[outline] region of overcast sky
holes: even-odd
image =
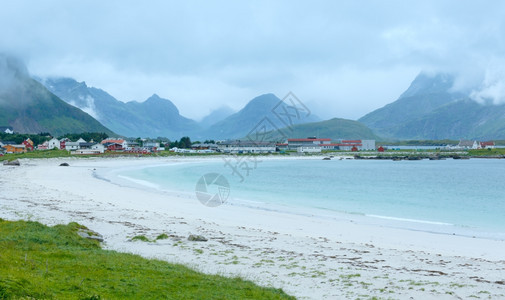
[[[291,91],[315,113],[324,118],[339,117],[355,119],[396,99],[420,71],[442,71],[458,73],[458,86],[474,87],[474,97],[492,97],[496,102],[505,101],[505,1],[292,1],[45,1],[0,1],[0,51],[19,56],[26,62],[31,74],[42,76],[67,76],[105,90],[121,101],[143,101],[154,93],[173,101],[185,116],[198,119],[223,104],[238,110],[255,96],[271,92],[281,98]]]

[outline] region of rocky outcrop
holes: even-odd
[[[12,166],[20,166],[20,163],[18,159],[14,159],[16,160],[9,161],[5,160],[3,163],[3,165]]]
[[[188,240],[189,241],[205,242],[209,240],[203,236],[199,235],[189,235]]]

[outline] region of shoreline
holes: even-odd
[[[505,285],[500,283],[505,279],[505,242],[459,236],[441,235],[363,224],[347,219],[325,220],[273,211],[261,211],[230,205],[210,208],[185,195],[171,195],[119,185],[92,176],[95,170],[109,171],[126,166],[199,160],[194,158],[91,158],[84,160],[77,158],[59,158],[42,160],[22,160],[21,167],[0,167],[2,191],[0,198],[0,219],[31,219],[50,225],[75,221],[103,235],[105,248],[186,264],[200,271],[230,275],[238,275],[262,285],[283,288],[287,293],[301,298],[356,297],[363,295],[398,298],[413,297],[446,297],[451,300],[457,295],[461,297],[478,296],[480,291],[486,291],[497,297],[505,295]],[[144,235],[150,238],[166,232],[172,239],[160,242],[131,242],[131,238],[137,235]],[[189,234],[205,235],[210,241],[203,243],[186,241]],[[71,167],[59,167],[60,162],[68,162]]]
[[[316,206],[309,206],[294,204],[287,205],[270,201],[264,202],[258,199],[230,197],[225,204],[253,210],[268,211],[283,214],[314,218],[330,221],[339,221],[343,220],[363,225],[374,226],[417,232],[423,232],[433,234],[464,237],[498,241],[505,241],[505,231],[501,228],[478,227],[466,224],[449,223],[445,221],[400,217],[392,215],[381,215],[369,213],[336,210],[331,208],[324,208]],[[107,172],[94,171],[93,176],[121,186],[145,189],[170,195],[182,195],[195,198],[194,190],[168,189],[157,184],[140,178],[130,174],[124,176],[124,171],[143,170],[155,169],[160,167],[165,168],[175,167],[185,164],[211,163],[222,162],[220,158],[211,157],[201,159],[195,158],[191,159],[179,160],[170,164],[162,163],[143,164],[142,166],[126,167]],[[294,158],[287,158],[269,157],[265,160],[273,161],[286,160],[318,160],[323,157],[316,157],[306,158],[302,157]],[[223,173],[226,177],[228,174]]]

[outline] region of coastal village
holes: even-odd
[[[387,148],[383,146],[376,146],[376,141],[357,139],[350,140],[342,139],[333,140],[329,138],[306,137],[308,138],[290,138],[281,143],[270,141],[238,140],[229,140],[206,143],[195,142],[189,147],[180,148],[174,147],[167,149],[161,141],[143,139],[107,138],[100,141],[86,140],[82,138],[73,141],[68,138],[50,138],[41,144],[37,145],[29,138],[18,144],[8,140],[0,140],[0,155],[11,153],[24,153],[34,151],[42,151],[55,149],[68,151],[73,155],[98,155],[106,153],[145,154],[150,154],[168,150],[177,153],[212,153],[235,154],[257,154],[294,152],[302,154],[320,153],[331,151],[349,151],[353,152],[366,151],[384,152]],[[447,145],[444,149],[449,150],[488,149],[496,148],[494,141],[460,140],[458,145]],[[12,127],[0,127],[1,133],[14,134]]]

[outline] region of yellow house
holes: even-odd
[[[5,145],[4,148],[6,151],[6,153],[26,153],[26,146],[24,145]]]

